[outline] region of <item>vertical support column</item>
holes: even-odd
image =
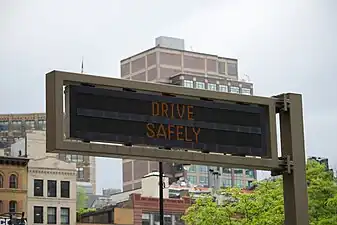
[[[285,225],[309,225],[308,204],[307,183],[306,179],[305,150],[304,141],[303,120],[302,99],[301,95],[289,93],[291,94],[286,94],[286,96],[290,102],[290,106],[280,112],[281,147],[282,157],[290,156],[290,159],[294,162],[292,174],[284,172],[283,176],[284,196]]]
[[[164,225],[164,207],[163,190],[163,166],[162,162],[159,162],[159,203],[160,221],[160,225]]]

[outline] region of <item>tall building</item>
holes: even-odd
[[[51,156],[55,155],[60,159],[68,162],[72,162],[76,163],[77,171],[77,180],[80,186],[85,182],[85,186],[90,185],[95,195],[96,191],[96,170],[95,157],[84,156],[82,155],[58,154],[45,153],[46,139],[45,135],[46,123],[46,117],[45,113],[31,113],[27,114],[4,114],[0,115],[0,148],[3,147],[6,155],[16,156],[20,154],[27,154],[32,158],[40,157],[43,152],[47,156]],[[25,140],[25,139],[27,139],[27,145]]]
[[[120,61],[121,73],[121,77],[125,79],[169,84],[183,86],[188,88],[205,89],[213,91],[228,92],[239,94],[249,95],[253,95],[253,84],[239,79],[238,74],[238,59],[222,57],[216,55],[189,51],[184,49],[184,40],[170,37],[157,37],[155,47],[154,47]],[[198,185],[210,185],[212,180],[211,176],[215,174],[214,171],[218,171],[220,186],[235,186],[244,187],[249,185],[252,181],[256,179],[256,171],[252,170],[222,168],[218,167],[211,168],[206,166],[192,165],[187,172],[187,177],[190,183]],[[158,169],[158,163],[154,162],[124,159],[123,162],[123,190],[126,191],[141,187],[141,178],[146,174]],[[210,168],[213,172],[210,175]]]
[[[27,214],[27,220],[28,224],[76,224],[76,167],[75,163],[70,163],[60,160],[55,157],[49,156],[30,160],[28,167],[28,184],[30,188],[28,192],[28,198],[27,205],[28,209]]]
[[[9,213],[13,214],[13,217],[20,218],[23,211],[27,215],[27,191],[28,187],[27,182],[28,171],[27,167],[29,160],[23,157],[14,157],[0,156],[0,190],[1,188],[0,197],[0,217],[9,217]]]

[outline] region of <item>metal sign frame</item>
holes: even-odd
[[[306,174],[302,96],[298,94],[288,93],[269,98],[223,93],[204,90],[198,90],[169,85],[140,82],[104,77],[93,76],[59,71],[52,71],[46,75],[46,117],[47,123],[46,152],[58,152],[122,158],[179,162],[184,163],[242,168],[249,168],[265,170],[271,170],[273,175],[283,175],[285,225],[309,225],[307,185]],[[203,98],[243,104],[257,104],[269,106],[270,142],[270,150],[271,158],[263,158],[235,156],[179,150],[167,150],[150,147],[129,146],[115,145],[100,143],[88,143],[67,139],[67,119],[69,99],[63,100],[64,86],[71,84],[76,85],[86,85],[109,89],[124,88],[170,94],[194,98]],[[280,116],[281,150],[281,157],[278,157],[277,151],[276,128],[276,116],[277,112]],[[64,121],[64,104],[66,108],[66,117]]]
[[[218,166],[226,165],[235,167],[246,168],[252,167],[263,170],[270,170],[274,168],[279,164],[277,154],[276,127],[275,106],[276,100],[271,98],[251,96],[185,88],[178,86],[150,83],[96,76],[57,71],[52,71],[46,75],[46,110],[47,114],[46,118],[47,134],[47,152],[73,152],[90,155],[122,158],[165,161],[180,162],[195,164],[200,164]],[[64,86],[69,85],[86,85],[109,89],[119,89],[123,88],[140,90],[145,92],[157,92],[159,95],[163,93],[190,98],[201,99],[211,99],[217,101],[223,101],[240,104],[256,104],[268,106],[269,114],[270,148],[270,158],[244,157],[210,153],[207,154],[194,151],[176,150],[168,150],[152,147],[130,146],[116,145],[104,143],[87,143],[79,141],[69,140],[67,134],[64,138],[64,133],[68,134],[67,125],[67,112],[64,121],[64,107],[68,110],[69,99],[63,97],[64,93]]]

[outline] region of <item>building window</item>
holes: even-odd
[[[196,171],[196,165],[190,165],[190,167],[188,169],[189,172],[195,173]]]
[[[4,213],[3,210],[4,210],[3,206],[3,202],[4,201],[0,200],[0,213]]]
[[[235,169],[234,172],[234,174],[243,174],[243,170],[241,169]]]
[[[207,184],[208,182],[208,180],[206,176],[200,176],[199,179],[199,183],[202,184]]]
[[[231,173],[231,169],[229,168],[223,168],[223,173],[231,174],[229,173]]]
[[[227,65],[228,71],[228,75],[237,75],[237,64],[235,63],[228,63]]]
[[[77,172],[77,179],[84,179],[84,170],[81,166],[80,168],[76,168]]]
[[[231,187],[231,183],[232,183],[231,179],[225,179],[223,182],[223,186],[226,187]]]
[[[231,85],[230,90],[231,93],[235,93],[239,94],[240,92],[240,88],[239,87],[232,86]]]
[[[207,170],[207,166],[199,166],[199,172],[203,173],[207,173],[208,171]]]
[[[41,179],[34,179],[34,196],[43,196],[43,180]]]
[[[251,89],[247,88],[241,88],[241,94],[246,95],[251,95]]]
[[[219,91],[222,92],[228,92],[228,87],[225,85],[219,85]]]
[[[50,197],[56,197],[57,193],[57,181],[55,180],[48,180],[47,186],[48,194],[47,196]]]
[[[34,223],[43,223],[43,207],[41,206],[34,206]]]
[[[253,178],[254,176],[254,170],[248,170],[248,168],[245,172],[246,176],[249,177]]]
[[[56,224],[56,216],[57,218],[56,211],[56,207],[48,207],[47,210],[47,223],[50,224]]]
[[[205,83],[201,82],[196,82],[196,88],[199,89],[205,89]]]
[[[217,89],[216,88],[216,84],[208,83],[208,90],[216,91]]]
[[[11,174],[13,175],[10,175],[9,182],[9,188],[18,188],[18,180],[16,175],[15,174]]]
[[[80,163],[84,161],[83,159],[83,155],[66,155],[66,160],[69,161],[77,163]]]
[[[192,184],[197,184],[197,177],[195,176],[187,176],[187,180]]]
[[[61,181],[61,197],[64,198],[69,198],[70,196],[70,182],[68,181]]]
[[[0,188],[3,188],[4,186],[4,182],[3,181],[4,179],[2,174],[0,174]]]
[[[193,88],[193,81],[189,80],[184,80],[184,85],[183,83],[184,87]]]
[[[142,225],[150,225],[150,214],[142,214]]]
[[[234,180],[234,186],[237,187],[242,188],[243,186],[243,181],[241,180]]]
[[[69,218],[69,210],[70,212],[69,208],[61,208],[61,224],[69,224],[70,219]]]
[[[11,213],[15,213],[17,209],[17,202],[15,201],[10,201],[9,204],[9,212]]]

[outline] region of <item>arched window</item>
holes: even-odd
[[[3,188],[4,186],[4,181],[3,183],[4,179],[4,178],[2,174],[0,174],[0,188]]]
[[[9,179],[9,188],[18,188],[18,180],[16,175],[14,174],[12,174]]]
[[[11,213],[15,213],[17,209],[17,202],[15,201],[10,201],[9,204],[9,212]]]

